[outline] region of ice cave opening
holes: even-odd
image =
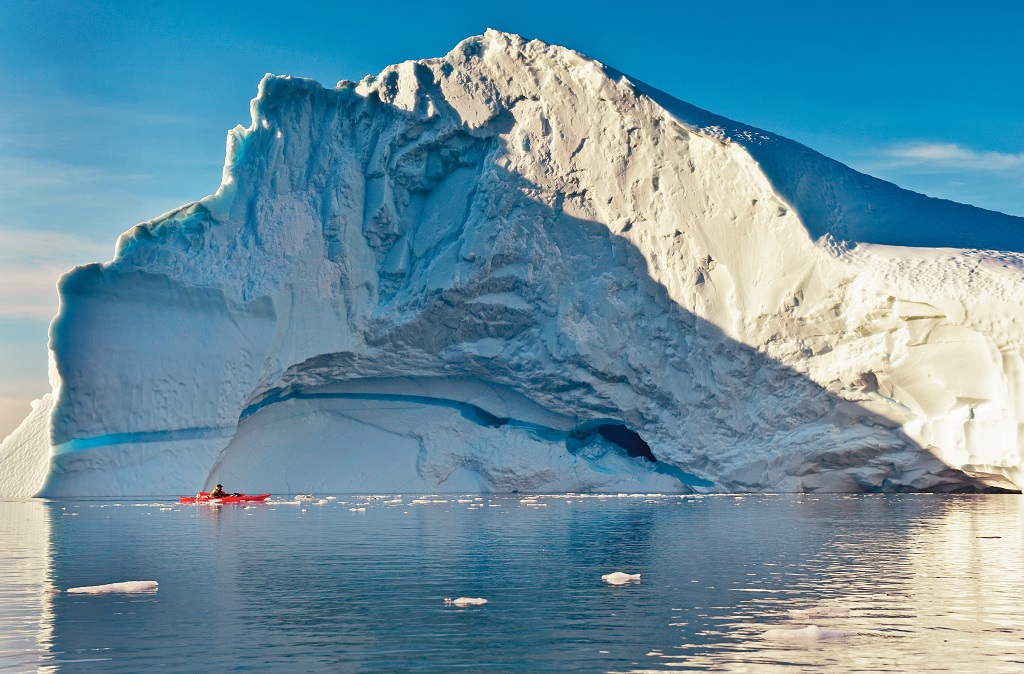
[[[388,491],[435,492],[619,491],[623,490],[688,491],[701,480],[659,460],[641,434],[618,419],[605,417],[586,421],[548,408],[507,387],[470,378],[446,377],[406,377],[329,381],[304,369],[301,384],[295,382],[257,396],[244,410],[235,435],[219,456],[206,479],[211,484],[246,484],[246,488],[283,493]]]
[[[654,464],[658,461],[647,442],[635,431],[624,424],[607,420],[584,423],[572,430],[566,439],[566,447],[571,453],[576,454],[596,441],[603,439],[632,458],[638,458]]]
[[[602,424],[598,429],[598,435],[624,449],[630,457],[645,459],[653,463],[658,461],[650,447],[638,433],[621,424]]]

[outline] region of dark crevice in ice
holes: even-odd
[[[642,458],[652,462],[658,462],[650,447],[638,433],[621,424],[602,424],[598,429],[598,433],[605,439],[624,449],[630,457]]]
[[[629,456],[635,458],[640,458],[653,463],[657,463],[657,459],[649,446],[638,433],[621,423],[604,420],[585,423],[570,431],[567,440],[567,446],[570,452],[575,453],[594,442],[600,437],[621,449]]]

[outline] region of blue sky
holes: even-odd
[[[327,85],[376,73],[390,63],[443,55],[462,39],[491,27],[571,47],[697,106],[791,137],[856,168],[920,192],[1024,216],[1024,6],[1008,3],[757,1],[612,3],[600,2],[433,3],[419,2],[338,3],[272,2],[122,2],[5,0],[0,6],[0,402],[0,438],[46,389],[46,329],[56,308],[55,277],[74,264],[108,258],[120,231],[217,190],[227,129],[249,122],[248,105],[264,72],[312,77]]]

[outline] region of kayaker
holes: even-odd
[[[212,499],[227,497],[238,497],[245,495],[242,493],[231,493],[227,492],[223,489],[222,485],[218,484],[210,493],[207,498]]]

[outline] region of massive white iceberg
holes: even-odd
[[[61,306],[50,331],[53,390],[0,448],[0,496],[189,494],[220,481],[231,489],[283,492],[656,490],[661,491],[877,491],[1014,489],[1020,483],[1024,384],[1024,219],[917,195],[850,169],[794,142],[691,107],[570,50],[491,31],[464,41],[443,58],[397,64],[372,77],[326,89],[311,80],[266,76],[252,105],[252,125],[230,132],[222,184],[216,194],[131,229],[120,237],[113,261],[76,268],[60,279]]]

